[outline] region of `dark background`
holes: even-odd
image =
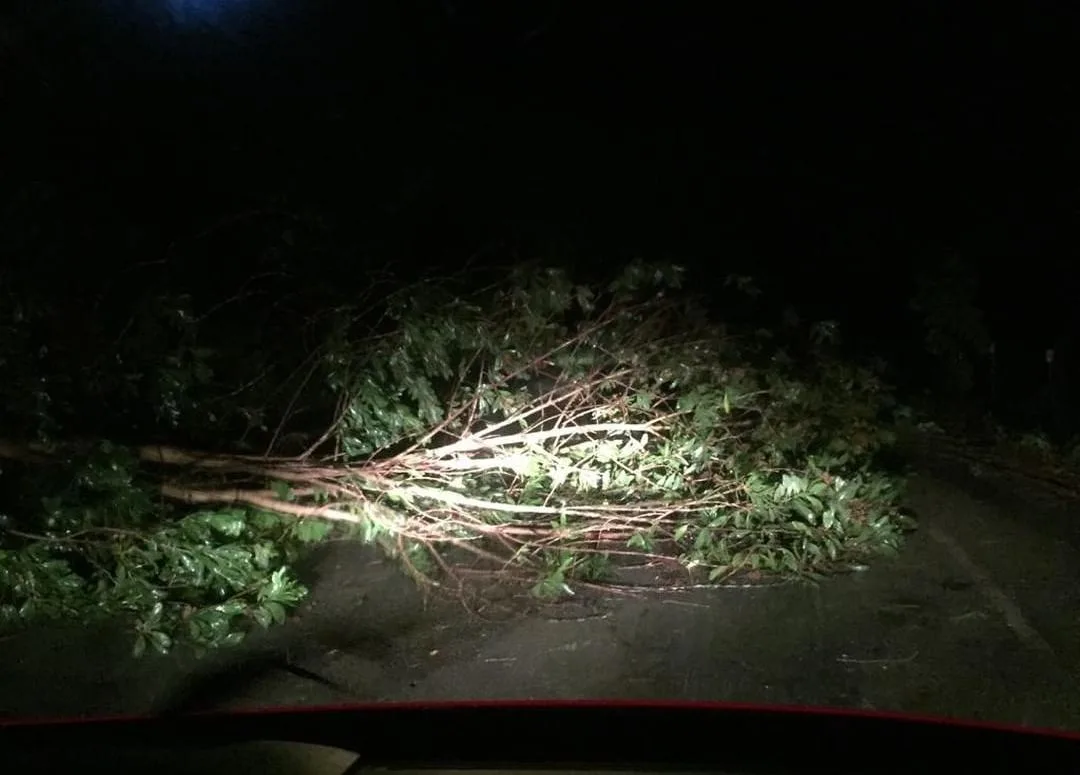
[[[918,273],[956,254],[977,266],[983,310],[1016,404],[1030,400],[1045,384],[1044,349],[1058,352],[1058,392],[1066,396],[1078,310],[1076,51],[1078,12],[1070,3],[990,5],[914,2],[825,7],[820,4],[420,0],[104,0],[37,0],[12,6],[0,16],[6,199],[48,203],[35,236],[4,239],[5,265],[55,284],[57,294],[89,294],[122,269],[167,263],[170,281],[229,293],[261,264],[267,233],[280,234],[301,211],[333,235],[293,258],[314,281],[361,282],[363,267],[393,261],[415,274],[462,265],[471,255],[546,255],[600,267],[635,256],[685,263],[705,292],[731,274],[753,274],[774,310],[793,303],[809,317],[837,319],[854,349],[891,359],[896,380],[917,388],[923,367],[920,333],[907,307]],[[139,272],[127,272],[122,297],[143,292]]]

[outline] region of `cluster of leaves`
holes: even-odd
[[[150,434],[191,425],[212,425],[229,419],[220,406],[203,406],[202,398],[215,387],[216,352],[197,343],[198,328],[189,297],[163,295],[144,299],[134,310],[117,335],[81,310],[14,288],[4,288],[4,297],[14,303],[6,305],[1,324],[0,362],[9,378],[0,389],[6,400],[7,432],[14,437],[45,442],[69,434],[99,434],[120,427]],[[214,409],[224,416],[215,418]]]
[[[67,299],[58,289],[44,290],[27,273],[11,272],[0,278],[0,362],[6,378],[0,386],[5,437],[0,444],[0,629],[16,628],[49,618],[126,617],[136,633],[136,651],[168,649],[174,641],[190,642],[200,649],[236,643],[253,627],[278,622],[306,594],[291,569],[302,548],[332,534],[327,522],[282,515],[271,509],[233,505],[225,498],[206,501],[206,507],[172,503],[162,493],[163,471],[150,469],[131,443],[166,439],[216,449],[247,450],[264,453],[284,423],[283,410],[302,404],[297,388],[312,376],[304,368],[307,352],[279,336],[275,341],[289,350],[252,346],[269,331],[265,326],[220,325],[218,320],[240,297],[210,305],[216,317],[189,295],[160,292],[136,296],[130,304],[95,305],[94,296]]]
[[[290,569],[304,546],[327,538],[331,528],[320,520],[297,520],[267,511],[241,508],[181,511],[158,498],[143,477],[129,449],[102,442],[57,464],[32,467],[25,472],[24,491],[51,492],[34,509],[23,503],[21,520],[5,516],[5,538],[0,553],[0,627],[14,627],[44,618],[69,617],[80,619],[125,615],[136,633],[135,651],[138,655],[150,646],[163,653],[179,638],[203,648],[238,643],[252,628],[284,622],[287,611],[307,594]],[[12,464],[6,473],[18,476]]]

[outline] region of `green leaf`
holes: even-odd
[[[278,555],[276,547],[270,543],[263,543],[255,545],[253,555],[253,561],[256,567],[262,570],[267,570],[272,562],[276,559]]]
[[[813,528],[805,522],[796,521],[792,521],[787,523],[792,529],[806,536],[810,537],[814,536]]]
[[[273,615],[266,607],[254,608],[251,613],[252,617],[258,625],[264,629],[269,628],[273,621]]]
[[[811,523],[816,522],[817,514],[804,499],[800,498],[792,501],[791,506],[797,513]]]
[[[281,624],[285,623],[287,616],[286,608],[278,602],[274,601],[269,601],[264,605],[264,609],[268,611],[273,622],[277,624]]]
[[[288,483],[278,480],[274,480],[270,482],[271,489],[278,500],[289,502],[294,502],[296,499],[292,488]]]
[[[304,543],[314,543],[322,541],[332,532],[332,526],[328,521],[312,518],[306,518],[300,520],[296,525],[294,533],[298,540]]]
[[[211,513],[207,515],[207,521],[213,529],[229,537],[236,537],[242,534],[245,527],[245,512],[238,510],[230,510],[226,511],[220,511]]]
[[[167,654],[171,649],[173,642],[172,638],[165,632],[157,631],[153,631],[149,633],[149,640],[154,649],[158,654],[163,655]]]

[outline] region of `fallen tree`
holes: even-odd
[[[634,263],[608,284],[577,285],[563,271],[524,267],[494,287],[470,294],[439,283],[423,283],[388,297],[375,316],[342,308],[307,370],[337,407],[330,425],[295,454],[194,451],[178,445],[48,440],[0,442],[0,458],[21,469],[54,472],[38,482],[38,506],[7,514],[0,549],[0,617],[23,625],[43,616],[81,617],[126,614],[132,618],[138,652],[186,641],[204,647],[238,642],[252,627],[281,622],[306,593],[291,571],[304,546],[341,534],[377,544],[422,585],[458,589],[465,568],[530,582],[535,595],[571,594],[576,584],[617,584],[619,568],[630,563],[667,563],[699,583],[768,578],[808,578],[855,567],[899,547],[909,523],[897,510],[897,483],[875,469],[875,455],[893,440],[885,424],[892,400],[874,371],[831,356],[828,325],[790,334],[796,355],[767,332],[732,333],[681,291],[679,270]]]

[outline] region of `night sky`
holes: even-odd
[[[152,260],[175,241],[233,213],[281,205],[318,210],[368,254],[426,268],[458,264],[492,244],[569,254],[600,263],[635,255],[686,262],[704,284],[733,273],[754,274],[777,304],[791,300],[814,315],[839,319],[871,348],[906,335],[905,307],[915,272],[957,254],[980,266],[983,308],[999,339],[1023,341],[1023,347],[1066,346],[1076,322],[1078,201],[1076,84],[1077,12],[1070,3],[999,6],[910,2],[825,10],[819,3],[751,4],[430,0],[195,0],[34,0],[0,16],[9,141],[5,166],[9,185],[41,180],[62,193],[63,229],[82,233],[88,274],[112,263]],[[358,260],[353,253],[312,262],[312,272],[340,271]],[[243,259],[228,267],[219,256],[198,271],[244,274]]]

